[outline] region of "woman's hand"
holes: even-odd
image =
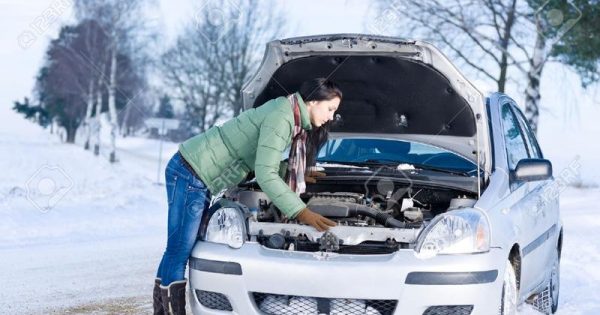
[[[307,171],[305,174],[304,179],[306,183],[316,183],[317,179],[317,178],[324,177],[327,175],[323,172],[314,171],[310,170],[312,171]]]
[[[331,227],[336,226],[335,222],[324,217],[319,214],[314,212],[307,208],[304,208],[296,217],[297,220],[301,222],[315,227],[318,231],[322,232],[327,230]]]

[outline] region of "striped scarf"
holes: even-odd
[[[291,104],[294,117],[294,124],[292,138],[292,142],[289,154],[288,163],[287,182],[292,191],[299,195],[305,191],[306,187],[304,176],[306,169],[306,143],[307,135],[306,131],[302,128],[300,111],[297,97],[294,93],[287,96]]]

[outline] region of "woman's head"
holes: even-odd
[[[318,78],[306,81],[301,86],[299,92],[306,105],[312,125],[315,127],[319,127],[334,119],[334,113],[338,108],[342,98],[342,93],[335,83],[324,78]]]
[[[334,113],[337,109],[342,98],[342,93],[335,83],[323,78],[318,78],[303,82],[299,92],[307,107],[313,128],[308,131],[306,147],[306,158],[307,166],[314,166],[316,162],[316,158],[319,150],[323,144],[327,141],[329,128],[334,117]],[[319,124],[314,122],[320,122]]]

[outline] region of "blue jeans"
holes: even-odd
[[[186,264],[196,241],[203,211],[208,208],[211,196],[205,184],[192,173],[185,165],[181,155],[177,152],[170,160],[165,170],[166,187],[168,202],[168,233],[167,246],[157,271],[157,278],[161,278],[161,284],[167,287],[173,281],[184,280]]]

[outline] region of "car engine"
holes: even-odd
[[[314,228],[301,224],[295,220],[285,217],[270,200],[265,193],[253,187],[237,187],[226,192],[224,197],[240,203],[247,207],[251,215],[249,219],[249,232],[255,240],[269,248],[276,249],[317,252],[321,251],[341,253],[364,254],[384,254],[413,246],[419,232],[437,215],[453,209],[473,206],[476,201],[473,196],[449,189],[411,187],[404,190],[396,190],[394,194],[361,193],[354,191],[309,191],[301,195],[308,208],[336,222],[336,234],[329,232],[317,232]]]
[[[395,196],[383,196],[375,194],[368,196],[362,193],[350,192],[307,192],[301,196],[311,210],[335,221],[340,225],[349,226],[380,226],[400,228],[413,227],[419,227],[425,222],[430,220],[436,215],[452,209],[472,206],[476,200],[467,195],[445,189],[438,189],[425,188],[419,189],[413,194],[414,189],[407,189],[402,199]],[[227,192],[225,197],[239,202],[249,208],[256,222],[294,223],[294,220],[286,219],[263,191],[258,190],[238,188]]]

